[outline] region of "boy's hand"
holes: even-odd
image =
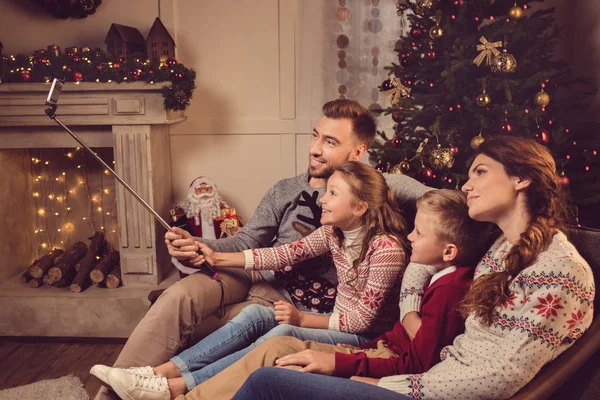
[[[311,350],[305,350],[301,352],[285,356],[275,361],[278,366],[296,365],[303,366],[299,371],[304,372],[316,373],[324,375],[332,375],[335,368],[335,355],[331,353],[328,353]]]
[[[421,318],[418,313],[413,311],[406,314],[403,319],[402,324],[410,339],[413,340],[421,326]]]
[[[281,301],[277,301],[274,303],[275,307],[275,317],[276,321],[280,324],[286,324],[298,326],[301,326],[304,314],[304,313],[300,311],[293,305],[287,302]]]
[[[377,386],[379,381],[379,379],[367,377],[353,376],[349,379],[352,380],[357,381],[365,383],[370,384]]]
[[[200,242],[194,242],[198,248],[202,253],[202,255],[197,255],[198,257],[194,260],[191,261],[194,265],[198,267],[202,265],[206,260],[210,265],[215,266],[217,265],[216,259],[217,253],[215,252],[209,247],[205,244]]]
[[[362,349],[358,346],[355,346],[342,343],[338,343],[337,346],[339,347],[346,348],[354,350],[360,350]]]

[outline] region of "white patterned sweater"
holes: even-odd
[[[424,374],[390,376],[379,380],[379,386],[419,399],[507,399],[532,379],[541,368],[568,348],[582,335],[592,322],[595,288],[592,270],[563,233],[559,232],[554,237],[547,250],[541,253],[534,264],[524,269],[511,281],[507,301],[495,310],[492,324],[488,326],[482,324],[472,315],[466,319],[464,333],[455,338],[454,343],[441,351],[441,362]],[[402,287],[400,312],[418,311],[422,290],[426,286],[431,274],[422,265],[409,264]],[[503,260],[511,246],[502,235],[494,244],[479,263],[475,273],[475,279],[485,274],[504,270]]]
[[[330,252],[336,268],[338,281],[337,292],[334,309],[329,321],[329,329],[350,333],[382,333],[392,328],[397,321],[398,309],[399,288],[406,265],[406,256],[402,247],[397,241],[386,235],[380,235],[373,238],[363,261],[354,269],[343,244],[335,234],[333,226],[322,226],[303,238],[288,244],[284,244],[278,247],[245,250],[246,267],[262,270],[274,270]]]

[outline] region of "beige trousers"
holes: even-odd
[[[223,283],[225,300],[225,315],[221,318],[219,311],[221,292],[219,284],[203,273],[197,273],[180,280],[164,291],[133,331],[115,363],[114,367],[147,366],[157,366],[167,361],[172,357],[222,326],[230,319],[237,315],[246,305],[255,304],[270,306],[277,300],[286,300],[271,285],[264,281],[259,272],[235,268],[219,270],[220,278]],[[112,394],[103,388],[96,396],[96,400],[113,398]]]
[[[234,364],[227,368],[217,375],[197,386],[186,395],[179,396],[176,400],[230,400],[240,388],[251,373],[264,366],[274,366],[277,359],[289,354],[296,353],[308,349],[330,353],[340,352],[347,354],[352,354],[356,352],[365,352],[369,358],[383,358],[396,357],[397,355],[380,342],[377,349],[356,350],[312,341],[302,341],[294,337],[275,337],[260,345]],[[301,368],[296,366],[290,369],[297,369]]]

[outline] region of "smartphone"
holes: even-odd
[[[56,78],[55,77],[52,83],[48,96],[46,100],[46,105],[56,108],[57,104],[64,82]]]

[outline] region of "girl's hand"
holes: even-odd
[[[338,343],[337,346],[339,347],[346,348],[354,350],[361,350],[361,348],[357,346],[350,345],[342,343]]]
[[[194,242],[202,254],[196,254],[197,258],[191,261],[193,265],[198,267],[202,265],[206,261],[212,266],[216,266],[216,259],[218,253],[215,252],[209,247],[207,245],[200,242]]]
[[[367,377],[353,376],[349,379],[352,380],[357,381],[365,383],[370,384],[377,386],[379,381],[379,379]]]
[[[285,356],[277,360],[276,363],[279,366],[295,365],[304,366],[298,371],[305,372],[316,373],[324,375],[332,375],[335,368],[335,354],[322,352],[311,350],[305,350],[301,352]]]
[[[286,324],[298,326],[302,326],[303,316],[304,318],[304,313],[300,311],[293,305],[287,302],[281,301],[277,301],[274,303],[275,307],[275,317],[276,321],[280,324]]]

